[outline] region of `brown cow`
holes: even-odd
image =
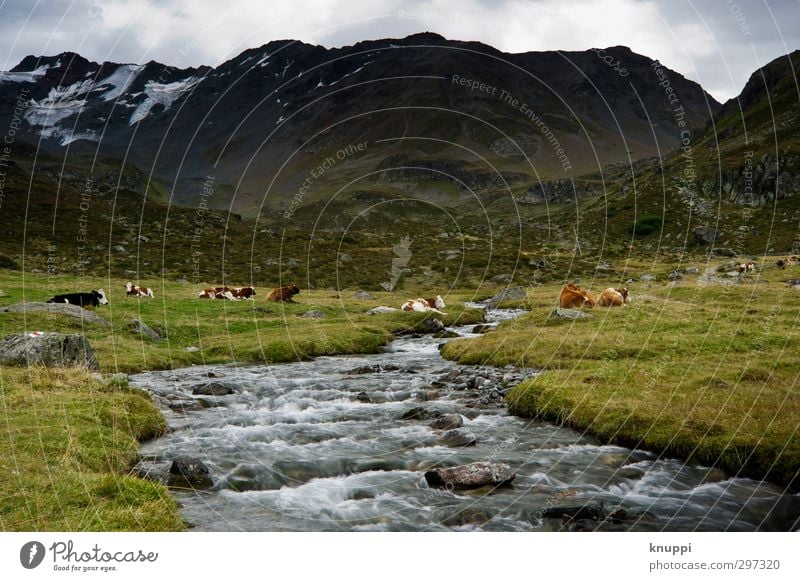
[[[582,289],[573,283],[569,283],[562,288],[559,298],[559,303],[561,308],[579,308],[585,306],[592,307],[596,304],[590,292],[582,290]]]
[[[627,288],[621,288],[617,289],[611,288],[606,288],[599,296],[596,302],[597,306],[606,307],[623,306],[630,301],[629,293]]]
[[[300,289],[294,283],[287,286],[274,289],[267,297],[267,301],[277,302],[281,301],[293,303],[292,297],[300,292]]]

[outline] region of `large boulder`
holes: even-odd
[[[525,299],[527,295],[525,287],[521,286],[517,286],[515,287],[510,287],[503,289],[491,298],[484,302],[487,309],[492,310],[496,309],[499,304],[503,301],[521,301]]]
[[[426,318],[417,325],[414,329],[414,331],[425,334],[433,334],[440,333],[445,331],[445,327],[443,323],[439,320],[434,318]]]
[[[223,396],[230,395],[237,392],[237,388],[233,384],[222,382],[208,382],[210,383],[200,385],[195,387],[192,392],[193,395],[210,396]]]
[[[703,245],[713,244],[717,240],[718,234],[716,229],[703,226],[693,228],[692,233],[696,242]]]
[[[571,320],[586,319],[591,318],[591,315],[580,310],[574,309],[569,309],[557,307],[553,311],[550,316],[553,317],[567,319]]]
[[[444,433],[441,438],[441,443],[449,447],[466,447],[474,445],[477,443],[477,438],[473,433],[465,429],[453,429]]]
[[[42,311],[56,313],[80,319],[85,323],[92,323],[110,327],[110,322],[100,317],[93,312],[76,305],[64,303],[29,302],[10,305],[0,308],[0,312],[33,312]]]
[[[171,486],[187,486],[193,488],[203,488],[210,487],[213,483],[209,469],[201,460],[187,456],[180,456],[175,458],[169,470],[168,484]]]
[[[130,330],[134,333],[149,339],[153,341],[157,341],[161,339],[161,337],[158,332],[157,332],[138,319],[132,319],[129,325]]]
[[[25,334],[8,335],[0,344],[0,364],[9,365],[42,365],[50,367],[85,367],[95,370],[99,368],[94,352],[86,338],[79,334],[71,334],[33,332]]]
[[[453,413],[454,414],[444,414],[433,421],[430,425],[431,428],[439,430],[453,430],[463,426],[463,419],[461,415]]]
[[[500,486],[509,484],[515,479],[515,473],[508,464],[491,462],[477,462],[448,468],[439,468],[427,471],[424,476],[429,486],[436,488],[461,489],[473,489],[488,486]]]

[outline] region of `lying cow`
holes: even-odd
[[[630,302],[630,296],[627,288],[621,288],[617,289],[611,288],[606,288],[599,296],[596,302],[597,306],[604,307],[624,306]]]
[[[93,290],[87,293],[73,293],[57,295],[46,301],[49,303],[66,303],[86,308],[89,306],[96,307],[100,305],[107,305],[108,301],[103,290],[101,289],[97,291]]]
[[[295,295],[300,293],[300,289],[294,283],[284,287],[276,288],[267,296],[267,300],[273,302],[281,302],[279,301],[294,303],[292,297]]]
[[[561,308],[570,309],[579,308],[584,306],[588,307],[592,307],[595,305],[595,301],[590,292],[585,291],[573,283],[569,283],[562,288],[559,298],[559,304]]]
[[[235,300],[248,300],[246,299],[255,300],[253,298],[256,294],[254,287],[250,286],[245,287],[235,287],[228,289],[231,293]]]
[[[435,298],[429,299],[423,299],[428,303],[429,307],[441,310],[447,307],[443,299],[439,294]]]
[[[154,298],[154,293],[150,288],[144,287],[140,287],[129,282],[127,282],[125,287],[127,296],[133,296],[138,298],[145,297]]]
[[[226,287],[214,287],[212,288],[207,288],[198,294],[198,298],[210,299],[235,300],[235,299],[231,291]]]
[[[409,312],[411,311],[422,312],[434,312],[440,314],[446,314],[439,310],[438,311],[436,300],[434,300],[434,306],[432,306],[428,299],[418,298],[416,299],[411,299],[407,301],[401,306],[401,310]],[[445,301],[441,300],[441,304],[443,305]],[[441,299],[441,297],[437,297],[437,299]]]

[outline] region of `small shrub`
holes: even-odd
[[[660,216],[652,215],[643,215],[629,227],[629,232],[634,235],[647,236],[659,230],[662,225],[662,220]]]

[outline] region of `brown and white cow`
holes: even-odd
[[[596,302],[597,306],[604,307],[624,306],[630,302],[630,296],[627,288],[621,288],[617,289],[613,288],[607,288],[600,294]]]
[[[235,299],[231,291],[228,287],[211,287],[205,289],[198,294],[198,298],[210,299],[235,300]]]
[[[287,286],[274,289],[267,297],[267,300],[273,302],[287,302],[294,303],[292,297],[301,292],[297,285],[293,283]]]
[[[434,306],[432,306],[428,299],[418,298],[416,299],[410,299],[401,306],[401,310],[408,312],[414,311],[419,312],[433,312],[441,314],[445,314],[436,307],[436,299],[434,299]],[[441,300],[441,304],[443,305],[445,301]],[[437,297],[437,299],[441,299],[441,297]]]
[[[154,298],[154,293],[150,288],[144,287],[140,287],[131,283],[132,282],[127,282],[125,287],[127,296],[133,296],[138,298],[145,297]]]
[[[441,295],[438,295],[434,298],[423,299],[428,303],[429,307],[441,310],[447,307]]]
[[[595,301],[591,293],[582,289],[573,283],[569,283],[562,288],[559,297],[559,304],[561,308],[579,308],[584,306],[588,307],[592,307],[595,305]]]
[[[256,294],[254,287],[250,286],[245,287],[235,287],[228,289],[236,300],[248,300],[246,299],[255,300],[253,298]]]
[[[754,271],[756,267],[756,262],[750,261],[745,263],[741,263],[737,265],[737,270],[740,275],[749,272]]]

